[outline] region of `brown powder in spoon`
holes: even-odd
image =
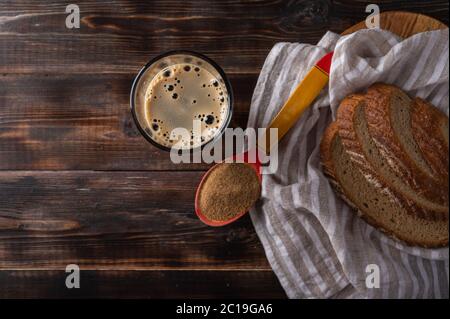
[[[211,171],[202,184],[199,194],[199,207],[202,214],[210,220],[215,221],[226,221],[250,209],[260,196],[260,183],[256,172],[250,165],[243,163],[223,163],[218,165]]]

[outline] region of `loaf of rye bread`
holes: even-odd
[[[399,89],[391,85],[375,84],[369,88],[365,94],[352,95],[343,100],[339,108],[336,122],[332,123],[324,135],[321,145],[321,154],[324,171],[340,195],[369,223],[392,236],[402,240],[411,245],[427,247],[438,247],[448,245],[448,118],[433,106],[420,99],[411,99]]]

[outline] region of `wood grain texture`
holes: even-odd
[[[231,79],[236,99],[232,125],[245,127],[252,93],[265,58],[273,45],[282,41],[316,43],[328,29],[339,33],[366,18],[365,7],[374,1],[291,0],[217,1],[205,0],[103,1],[81,0],[76,2],[81,11],[81,28],[70,30],[65,27],[65,3],[60,1],[2,0],[0,7],[0,298],[147,297],[197,298],[218,297],[276,298],[285,296],[266,259],[248,216],[234,224],[223,228],[209,228],[200,223],[193,213],[193,200],[195,188],[206,166],[202,164],[173,165],[167,154],[149,145],[139,134],[129,113],[129,93],[133,77],[149,59],[164,51],[178,48],[195,50],[210,56],[223,67]],[[382,10],[404,10],[427,14],[448,24],[448,1],[388,1],[377,1]],[[69,290],[64,287],[65,266],[70,263],[80,264],[82,271],[82,290]]]
[[[272,271],[223,271],[217,272],[205,271],[90,271],[81,269],[80,289],[66,289],[65,284],[66,274],[63,269],[50,271],[45,270],[25,271],[0,271],[0,283],[9,283],[8,287],[3,286],[0,290],[0,298],[83,298],[155,298],[160,299],[173,298],[186,299],[209,298],[228,298],[277,299],[286,297],[275,276]]]
[[[135,125],[130,111],[129,96],[133,75],[119,74],[87,74],[69,75],[22,74],[0,76],[0,169],[41,170],[180,170],[191,170],[206,169],[209,165],[199,164],[173,164],[168,152],[160,150],[148,143],[140,134]],[[231,74],[230,80],[234,88],[235,100],[232,127],[245,127],[252,93],[256,82],[256,76],[243,74]]]
[[[229,73],[258,73],[270,48],[280,41],[316,43],[328,29],[339,33],[364,19],[366,5],[374,1],[332,1],[328,0],[270,1],[212,1],[208,0],[186,1],[167,0],[149,1],[111,1],[106,3],[94,1],[78,1],[82,19],[80,29],[66,29],[65,24],[65,4],[58,1],[5,1],[0,4],[0,39],[2,46],[0,65],[0,73],[28,73],[33,72],[56,73],[136,73],[150,58],[167,50],[179,48],[196,50],[213,58]],[[414,12],[430,13],[447,23],[448,1],[379,1],[382,10],[402,9]]]
[[[270,269],[248,217],[228,227],[212,228],[200,222],[194,212],[195,190],[203,172],[90,172],[86,171],[46,172],[17,172],[5,171],[0,173],[0,269],[61,269],[70,263],[75,263],[86,269],[237,269]]]
[[[184,169],[188,170],[205,169],[206,165],[199,164],[183,165],[173,165],[166,152],[161,151],[148,144],[140,135],[135,126],[129,111],[129,91],[134,74],[65,74],[61,75],[47,74],[11,75],[4,73],[0,78],[0,122],[1,126],[0,131],[0,169],[51,169],[144,170]],[[231,74],[230,79],[235,92],[235,107],[232,126],[245,127],[251,96],[258,76],[252,74]],[[417,28],[412,15],[406,14],[410,22],[404,25]]]

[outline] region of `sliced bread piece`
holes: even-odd
[[[373,181],[377,185],[378,193],[389,190],[391,192],[396,194],[396,198],[406,209],[411,215],[431,221],[440,220],[448,220],[448,206],[440,204],[428,199],[418,192],[403,180],[391,167],[385,160],[385,158],[379,150],[380,148],[370,136],[368,126],[365,117],[365,109],[366,103],[365,96],[361,95],[352,95],[343,100],[338,110],[337,119],[341,141],[353,164],[369,181]]]
[[[448,118],[445,114],[429,103],[419,98],[415,98],[413,101],[411,113],[411,120],[412,132],[419,148],[423,156],[433,171],[433,175],[438,177],[444,184],[448,185],[449,179],[448,171],[449,167],[448,128]]]
[[[425,198],[438,204],[448,206],[449,201],[448,192],[448,185],[433,174],[434,172],[424,157],[414,137],[411,122],[411,118],[412,100],[400,89],[392,85],[378,83],[370,87],[365,95],[366,105],[364,110],[370,136],[377,146],[384,162],[397,177],[400,180],[415,192]]]
[[[404,241],[408,244],[426,247],[440,247],[448,245],[448,221],[430,221],[411,214],[398,200],[397,196],[375,176],[369,176],[361,173],[360,169],[355,165],[344,148],[338,133],[340,131],[335,121],[327,128],[320,146],[323,169],[338,192],[349,205],[357,209],[359,215],[370,224],[391,236]]]

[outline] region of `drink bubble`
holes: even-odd
[[[205,122],[206,124],[211,125],[214,121],[214,116],[212,115],[208,115],[205,120]]]

